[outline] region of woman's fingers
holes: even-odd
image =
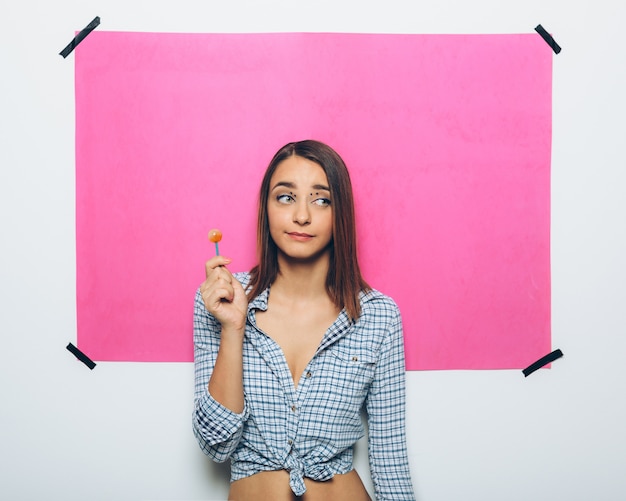
[[[228,301],[232,301],[234,296],[234,290],[232,284],[233,278],[227,270],[215,269],[210,272],[205,281],[200,287],[202,295],[206,303],[208,299],[215,303],[218,300],[224,299]]]
[[[231,262],[231,260],[222,256],[216,256],[206,262],[206,279],[201,286],[200,290],[206,309],[219,321],[223,324],[236,325],[245,325],[245,318],[247,311],[247,298],[241,285],[225,266],[227,264]]]
[[[206,275],[206,279],[201,287],[204,296],[204,291],[216,288],[224,287],[231,284],[233,279],[232,275],[225,266],[230,260],[221,256],[217,256],[206,262],[205,267]],[[229,298],[232,300],[232,290]]]
[[[205,264],[205,268],[207,279],[212,270],[223,267],[231,263],[232,260],[223,256],[216,256],[208,260]]]

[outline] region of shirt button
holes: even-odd
[[[308,378],[312,377],[312,373],[310,371],[306,373],[306,378]]]
[[[289,446],[293,445],[293,442],[290,438],[288,441],[288,445],[291,445]]]
[[[294,413],[296,411],[296,407],[294,404],[292,407],[291,405],[291,409]]]
[[[352,361],[356,362],[358,361],[358,357],[357,356],[353,356],[352,359]]]

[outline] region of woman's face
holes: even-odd
[[[332,238],[333,226],[333,214],[327,177],[321,165],[299,156],[292,156],[279,163],[270,180],[270,188],[267,205],[267,212],[271,237],[281,253],[290,258],[300,260],[310,260],[320,256],[327,251]]]

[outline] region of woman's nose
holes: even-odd
[[[294,221],[299,224],[302,225],[310,223],[310,215],[308,207],[306,203],[299,203],[301,204],[296,204],[294,214]]]

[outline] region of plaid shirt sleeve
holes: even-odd
[[[203,452],[217,462],[225,462],[237,447],[241,438],[245,422],[249,414],[248,407],[245,403],[242,414],[237,414],[223,406],[212,397],[208,391],[208,385],[217,355],[220,339],[221,325],[207,312],[198,289],[196,293],[194,308],[194,349],[195,389],[194,410],[192,420],[194,433]]]
[[[366,401],[369,429],[369,457],[371,473],[377,500],[409,501],[415,499],[410,474],[406,444],[405,421],[405,373],[403,332],[400,313],[394,303],[392,310],[383,316],[387,323],[387,332],[382,344],[380,357],[376,369],[376,373]]]

